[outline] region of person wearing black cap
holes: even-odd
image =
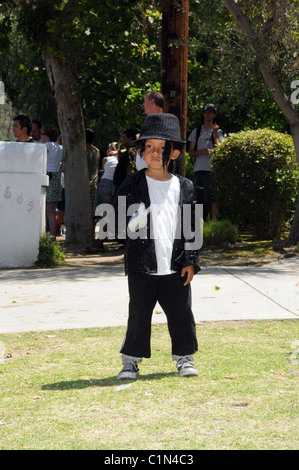
[[[206,219],[209,212],[211,213],[211,219],[216,219],[218,215],[218,211],[211,185],[211,159],[213,148],[223,140],[223,132],[215,122],[215,120],[217,113],[216,105],[209,103],[204,106],[203,114],[204,122],[200,128],[193,129],[188,139],[191,142],[189,150],[189,156],[195,158],[194,173],[194,185],[197,203],[203,204],[204,219]]]
[[[128,275],[129,291],[130,295],[128,324],[125,339],[121,349],[123,368],[116,378],[121,379],[135,379],[139,373],[138,364],[142,358],[150,358],[151,317],[157,301],[166,314],[172,345],[172,358],[177,361],[176,365],[180,376],[198,376],[198,371],[194,366],[193,355],[198,349],[195,323],[191,307],[191,282],[194,275],[200,270],[198,256],[198,247],[189,243],[196,235],[195,210],[194,188],[191,180],[171,174],[171,165],[182,153],[185,143],[181,139],[179,122],[176,116],[166,113],[154,113],[147,116],[142,127],[139,139],[134,143],[147,164],[147,168],[131,174],[120,187],[114,204],[117,222],[120,214],[132,214],[126,218],[127,225],[118,236],[126,237],[125,254],[125,270]],[[183,227],[184,207],[190,207],[192,234],[186,235]]]

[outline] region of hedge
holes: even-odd
[[[262,239],[271,239],[280,237],[295,208],[298,185],[298,165],[292,138],[289,134],[280,133],[270,129],[259,129],[250,131],[244,131],[230,135],[213,150],[212,164],[213,179],[221,216],[230,220],[241,228],[252,228],[257,238]]]

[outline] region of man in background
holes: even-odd
[[[42,143],[41,138],[41,126],[42,128],[41,122],[37,120],[33,120],[32,123],[32,125],[31,136],[36,143]]]
[[[164,98],[162,94],[160,92],[156,91],[150,91],[145,94],[143,105],[144,111],[146,115],[156,113],[161,114],[159,113],[163,113],[164,102]],[[137,170],[140,170],[144,168],[147,168],[147,165],[143,159],[139,154],[137,151],[136,158],[136,166]]]
[[[215,121],[217,114],[217,109],[215,105],[211,103],[204,105],[203,114],[203,123],[200,127],[193,129],[188,139],[190,146],[189,153],[190,157],[195,158],[194,171],[194,186],[197,203],[203,204],[203,210],[204,220],[206,220],[209,215],[212,220],[218,218],[218,209],[215,198],[215,191],[213,190],[211,160],[213,148],[223,140],[223,133],[219,126]]]
[[[20,115],[16,115],[13,119],[13,133],[18,142],[34,142],[34,141],[31,136],[30,137],[32,127],[32,123],[29,117],[26,115],[18,114]]]
[[[150,91],[148,92],[147,92],[144,98],[143,107],[144,107],[144,111],[146,115],[154,113],[163,113],[164,99],[163,95],[160,92],[156,91]]]

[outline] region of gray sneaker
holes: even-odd
[[[139,372],[139,368],[137,367],[137,363],[133,362],[126,362],[123,367],[122,369],[117,376],[118,381],[119,380],[130,379],[136,379]]]
[[[176,365],[180,377],[186,377],[197,376],[199,375],[198,371],[195,367],[193,362],[192,361],[192,356],[184,356],[179,359],[178,360]]]

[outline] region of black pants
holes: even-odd
[[[126,336],[120,352],[130,356],[147,358],[151,356],[150,342],[151,332],[151,321],[154,307],[158,301],[167,316],[168,327],[172,343],[172,354],[179,356],[191,355],[197,351],[198,347],[196,335],[196,328],[191,306],[191,285],[183,286],[184,280],[179,273],[161,276],[138,273],[128,274],[130,300],[129,305],[129,315]]]
[[[197,203],[204,204],[209,204],[215,201],[215,196],[213,190],[212,183],[212,179],[211,172],[207,171],[196,171],[194,174],[193,182],[195,193]]]
[[[203,206],[203,218],[205,222],[210,214],[211,208],[211,203],[215,201],[215,195],[213,191],[212,182],[211,172],[207,171],[196,171],[194,174],[193,184],[194,184],[195,195],[197,203],[202,204]]]

